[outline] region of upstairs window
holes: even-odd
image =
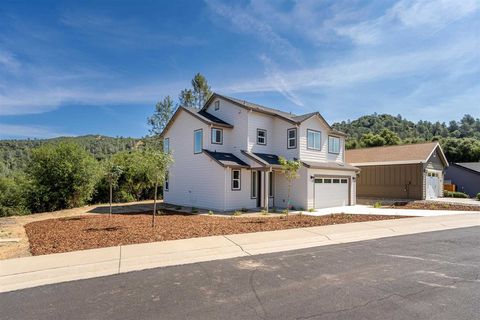
[[[241,179],[240,170],[232,170],[232,190],[240,190],[241,188]]]
[[[215,111],[219,110],[220,106],[220,102],[218,99],[216,102],[215,100],[214,109]]]
[[[321,132],[313,130],[307,129],[307,148],[310,149],[317,150],[321,150]]]
[[[293,149],[297,147],[297,130],[296,128],[292,128],[287,130],[287,148],[289,149]]]
[[[267,143],[267,131],[263,129],[257,129],[257,144],[260,145],[266,145]]]
[[[211,131],[211,140],[212,144],[223,144],[223,130],[221,129],[216,128],[212,128]]]
[[[170,150],[169,145],[169,138],[165,138],[163,142],[163,152],[165,153],[169,153]]]
[[[338,154],[340,153],[340,139],[339,137],[329,136],[328,147],[328,149],[329,153]]]
[[[202,152],[203,146],[203,130],[201,129],[199,129],[194,131],[194,152],[195,154],[200,153]]]

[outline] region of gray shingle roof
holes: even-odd
[[[475,171],[480,173],[480,162],[470,162],[466,163],[455,163],[455,165],[466,168],[470,170]]]
[[[216,97],[218,97],[248,109],[266,114],[280,117],[292,123],[299,124],[304,121],[311,117],[316,115],[322,119],[323,121],[333,133],[340,135],[346,135],[346,134],[336,130],[333,130],[331,127],[321,115],[319,112],[314,112],[301,115],[297,115],[261,105],[232,97],[227,96],[216,93],[214,93],[206,103],[202,110],[204,110],[208,106],[210,101]]]
[[[207,112],[202,109],[202,110],[191,107],[181,107],[183,108],[187,111],[196,116],[205,122],[225,127],[233,127],[232,125],[222,120]]]
[[[203,151],[209,156],[223,166],[234,167],[249,167],[248,164],[247,164],[231,153],[215,152],[208,150],[204,149]]]

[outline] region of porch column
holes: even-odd
[[[265,170],[264,173],[264,203],[265,209],[268,213],[269,197],[269,173],[271,170],[271,168],[268,169],[270,170]]]

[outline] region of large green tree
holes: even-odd
[[[32,150],[31,160],[27,170],[28,175],[32,181],[33,190],[29,195],[30,199],[29,204],[33,211],[37,212],[42,211],[51,211],[75,207],[86,204],[91,198],[97,181],[99,177],[99,164],[85,149],[74,143],[63,142],[58,144],[48,144]]]
[[[150,133],[155,136],[159,135],[164,129],[168,123],[175,111],[174,102],[170,96],[166,96],[163,100],[158,102],[155,107],[155,110],[153,115],[147,119],[148,124],[151,126]]]

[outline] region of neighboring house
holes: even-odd
[[[445,168],[448,167],[448,162],[440,146],[437,142],[414,144],[346,150],[346,161],[362,170],[357,180],[357,197],[363,197],[394,199],[431,199],[443,196],[443,177]]]
[[[290,203],[293,207],[305,209],[355,204],[355,185],[358,169],[344,162],[345,134],[334,130],[318,112],[298,116],[226,96],[213,94],[202,109],[179,107],[161,135],[163,139],[165,151],[171,152],[174,161],[169,169],[168,178],[164,187],[164,201],[171,204],[225,211],[244,208],[275,207],[284,209],[287,205],[287,196],[288,184],[282,172],[278,160],[281,155],[289,160],[298,158],[303,164],[299,172],[298,178],[293,182]]]
[[[468,163],[452,163],[448,168],[445,175],[445,179],[449,180],[456,185],[456,190],[467,194],[471,197],[476,197],[477,194],[480,193],[480,162],[472,162]]]

